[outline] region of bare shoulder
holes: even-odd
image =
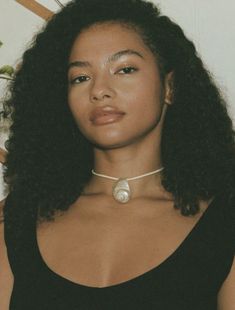
[[[1,219],[0,226],[0,309],[3,310],[8,310],[9,308],[9,304],[14,280],[12,272],[9,263],[8,259],[6,246],[4,236],[4,223]],[[3,216],[3,212],[5,201],[5,200],[1,201],[0,202],[0,217],[2,220]]]
[[[235,256],[233,262],[233,263],[230,271],[219,292],[218,297],[218,310],[235,310]]]

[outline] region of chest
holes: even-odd
[[[87,286],[104,287],[124,282],[134,278],[158,266],[174,253],[187,236],[197,222],[198,218],[190,219],[186,219],[175,212],[163,212],[161,215],[157,214],[145,217],[140,217],[132,215],[124,216],[90,216],[81,213],[79,218],[70,220],[69,225],[65,220],[38,230],[37,238],[41,255],[48,266],[56,273],[76,283],[79,283]]]

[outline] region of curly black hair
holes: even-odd
[[[66,211],[72,203],[76,200],[91,177],[91,170],[93,166],[93,147],[78,129],[67,102],[67,75],[69,54],[74,41],[81,31],[94,24],[108,22],[120,23],[137,31],[156,57],[156,62],[159,67],[162,79],[170,72],[174,71],[173,88],[173,102],[167,110],[162,135],[162,158],[164,167],[162,184],[166,190],[173,194],[175,205],[185,216],[197,214],[199,207],[199,201],[212,199],[219,193],[226,190],[228,194],[234,192],[235,176],[235,146],[233,126],[223,98],[209,73],[204,66],[192,42],[186,38],[182,29],[167,16],[163,16],[154,4],[141,0],[72,0],[59,13],[54,15],[37,36],[29,49],[24,53],[22,64],[11,87],[11,97],[7,104],[11,111],[12,122],[9,139],[6,143],[8,154],[5,166],[4,179],[9,186],[11,206],[7,212],[11,213],[11,221],[18,225],[26,218],[50,220],[55,216],[55,212]]]

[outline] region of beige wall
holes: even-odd
[[[235,67],[234,63],[235,47],[235,22],[234,18],[235,6],[235,0],[226,0],[222,1],[214,0],[157,0],[153,1],[161,6],[162,12],[171,17],[182,26],[188,36],[194,41],[199,52],[210,71],[212,71],[215,78],[223,90],[230,106],[230,113],[235,122]],[[7,64],[14,65],[19,61],[24,50],[34,34],[42,27],[44,21],[40,18],[24,8],[14,0],[0,0],[0,39],[4,44],[0,51],[0,66]],[[46,6],[53,11],[57,10],[58,6],[54,0],[38,0],[38,2]],[[3,96],[6,83],[0,80],[0,98]],[[1,177],[1,164],[0,167],[0,201],[3,196],[3,183]],[[0,132],[0,146],[2,146],[7,136]],[[60,0],[65,4],[69,0]]]

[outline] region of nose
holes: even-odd
[[[104,78],[99,77],[101,78],[96,78],[93,82],[91,89],[90,96],[90,100],[95,103],[99,101],[110,100],[115,96],[115,92],[113,88],[110,84],[110,80],[109,82],[108,79],[103,77]]]

